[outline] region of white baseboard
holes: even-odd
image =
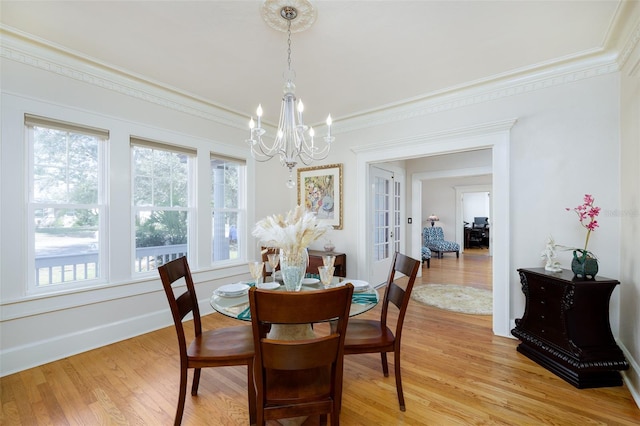
[[[110,323],[97,328],[87,329],[49,339],[45,339],[6,350],[0,351],[0,377],[58,360],[120,341],[171,325],[171,316],[167,310],[153,312],[142,316],[128,318],[127,320]]]
[[[634,359],[624,345],[619,342],[617,342],[623,353],[630,365],[629,370],[622,372],[623,380],[630,392],[639,409],[640,409],[640,365],[637,360]]]
[[[5,350],[0,350],[0,377],[1,377],[91,350],[147,333],[172,325],[171,315],[168,308],[143,315],[129,318],[125,320],[110,323],[96,328],[86,329],[49,339],[45,339]],[[203,316],[212,312],[208,299],[199,301],[200,312]]]

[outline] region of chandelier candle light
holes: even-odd
[[[281,31],[287,30],[288,36],[288,66],[283,75],[285,81],[279,123],[275,139],[271,145],[263,141],[263,135],[267,132],[262,126],[262,119],[263,111],[260,104],[256,111],[257,123],[252,116],[249,123],[250,137],[247,141],[250,146],[252,157],[258,161],[267,161],[277,155],[282,165],[289,169],[289,178],[286,185],[290,188],[294,188],[296,184],[293,178],[293,169],[299,161],[306,165],[310,164],[314,161],[326,158],[329,152],[331,143],[334,139],[331,135],[332,120],[330,114],[326,120],[327,128],[327,135],[321,139],[325,142],[318,144],[314,138],[316,133],[313,128],[304,124],[303,118],[304,106],[301,100],[296,101],[294,80],[295,72],[291,67],[291,44],[292,22],[299,19],[296,29],[300,31],[309,28],[315,19],[315,10],[309,0],[265,0],[262,9],[262,16],[269,25]],[[282,6],[283,2],[288,5]]]

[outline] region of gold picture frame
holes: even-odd
[[[298,205],[302,205],[309,211],[316,213],[318,219],[325,221],[335,229],[342,230],[343,212],[343,173],[342,175],[343,164],[332,164],[328,165],[302,168],[297,168],[298,201]]]

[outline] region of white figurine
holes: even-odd
[[[559,262],[557,261],[556,248],[556,244],[552,236],[549,237],[546,244],[545,250],[541,253],[541,257],[546,259],[545,270],[551,272],[560,272],[562,269]]]

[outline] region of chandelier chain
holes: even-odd
[[[289,20],[288,23],[288,51],[287,49],[288,57],[288,70],[291,71],[291,20]]]

